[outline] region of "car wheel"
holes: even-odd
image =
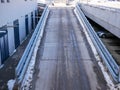
[[[106,38],[106,35],[104,34],[100,37],[102,38]]]

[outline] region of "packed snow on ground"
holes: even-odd
[[[8,90],[13,90],[14,84],[15,84],[15,80],[14,79],[10,79],[12,80],[9,80],[7,84],[8,86]]]

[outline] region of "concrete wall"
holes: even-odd
[[[88,17],[103,27],[115,35],[120,38],[120,11],[114,8],[104,7],[100,6],[102,7],[98,6],[91,5],[85,4],[81,4],[81,8],[87,17]]]
[[[26,37],[25,21],[25,15],[28,15],[28,22],[29,22],[28,24],[29,32],[31,32],[31,12],[33,12],[34,24],[35,27],[35,11],[37,8],[37,0],[10,0],[10,2],[7,2],[7,0],[3,0],[6,2],[2,3],[1,2],[0,0],[0,27],[2,27],[6,25],[7,25],[8,35],[8,39],[9,51],[9,55],[12,55],[14,53],[15,47],[14,31],[13,22],[14,21],[18,19],[19,23],[19,33],[20,45],[23,42]]]

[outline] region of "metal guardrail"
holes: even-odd
[[[116,82],[120,82],[119,78],[120,74],[119,75],[120,72],[119,67],[112,56],[111,55],[104,45],[100,39],[97,35],[96,33],[89,22],[88,21],[84,14],[83,13],[80,8],[80,4],[77,4],[76,7],[76,11],[79,17],[82,21],[90,36],[94,44],[98,51],[101,56],[101,57],[106,65],[113,78]]]
[[[30,61],[31,59],[32,54],[34,50],[36,43],[38,39],[38,37],[42,37],[43,31],[40,29],[44,28],[45,24],[46,21],[48,16],[49,12],[48,6],[46,6],[38,23],[32,36],[24,52],[24,53],[17,66],[15,72],[17,80],[18,85],[19,84],[19,82],[20,84],[23,79],[27,69]]]

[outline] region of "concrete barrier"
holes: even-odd
[[[85,4],[81,3],[81,5],[80,5],[82,10],[86,16],[94,21],[106,29],[110,32],[114,34],[116,36],[120,38],[120,10],[118,9],[108,7],[100,6],[89,4]]]

